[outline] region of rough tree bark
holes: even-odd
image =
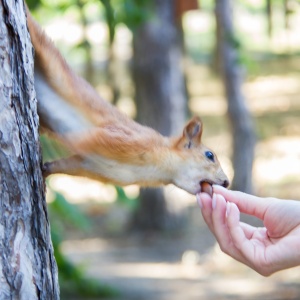
[[[179,134],[182,129],[186,119],[187,107],[183,73],[181,67],[182,51],[180,33],[176,24],[175,1],[171,0],[166,0],[162,1],[156,0],[151,2],[154,8],[154,16],[145,22],[134,32],[133,45],[134,52],[133,59],[133,72],[135,85],[138,117],[139,122],[154,128],[164,135]],[[143,189],[141,192],[141,200],[139,209],[137,213],[136,226],[147,229],[162,229],[176,226],[178,218],[169,211],[165,201],[162,189]]]
[[[33,82],[33,52],[27,29],[23,1],[3,0],[0,3],[0,124],[0,275],[0,299],[59,299],[59,292],[56,263],[54,258],[51,240],[45,198],[45,189],[41,171],[41,155],[39,144],[37,107]]]
[[[242,91],[243,74],[243,70],[239,62],[238,56],[239,54],[235,44],[235,38],[233,26],[232,4],[232,0],[216,0],[216,18],[219,36],[219,44],[221,63],[221,70],[227,98],[228,108],[228,114],[232,128],[233,138],[233,158],[234,176],[231,188],[246,192],[251,193],[252,189],[252,168],[254,155],[255,137],[253,122],[250,114],[247,108]]]

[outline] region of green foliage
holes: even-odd
[[[128,0],[124,1],[121,1],[122,6],[119,12],[119,18],[120,22],[123,22],[129,29],[133,30],[135,29],[142,24],[142,23],[150,18],[152,9],[151,2],[148,0]]]
[[[72,295],[79,295],[87,297],[97,297],[99,300],[99,297],[112,297],[118,295],[116,290],[106,285],[102,284],[97,280],[86,276],[83,268],[76,266],[67,259],[63,254],[60,249],[60,242],[55,237],[51,231],[55,257],[58,266],[59,272],[59,279],[62,297]]]
[[[152,5],[150,0],[99,0],[102,4],[104,8],[105,12],[105,18],[109,29],[110,43],[112,43],[114,39],[116,26],[120,23],[125,24],[129,29],[133,31],[144,22],[150,18],[152,14]]]
[[[55,214],[55,218],[59,218],[65,222],[79,229],[88,231],[91,227],[91,225],[88,219],[81,212],[76,206],[69,203],[62,194],[59,193],[52,190],[51,191],[54,196],[54,201],[50,202],[48,206],[50,212],[54,216]]]
[[[91,225],[89,220],[73,205],[68,202],[64,197],[64,196],[48,187],[48,188],[54,196],[54,200],[48,205],[48,209],[51,223],[51,234],[54,251],[55,256],[59,271],[59,280],[61,289],[62,297],[70,295],[80,295],[90,297],[110,297],[118,294],[116,290],[106,285],[101,284],[98,280],[86,277],[84,269],[74,265],[64,256],[60,249],[60,245],[63,239],[64,230],[65,224],[70,224],[75,227],[82,230],[88,231]]]
[[[117,22],[116,21],[115,13],[110,0],[100,0],[104,8],[105,13],[105,17],[106,21],[109,31],[109,40],[110,44],[112,44],[115,36],[115,30]]]
[[[258,68],[257,67],[254,60],[250,58],[250,57],[246,50],[245,51],[246,48],[242,41],[242,38],[235,34],[233,35],[227,35],[227,40],[229,44],[234,48],[237,53],[237,62],[238,64],[243,66],[249,71],[254,71]]]
[[[246,9],[250,12],[254,14],[259,13],[264,13],[265,11],[266,1],[255,1],[243,0],[239,0],[237,3],[242,7]]]
[[[117,203],[123,205],[127,207],[131,210],[133,211],[136,210],[139,202],[138,201],[138,197],[134,198],[132,198],[128,197],[124,191],[124,189],[120,187],[115,187],[117,192]]]
[[[69,7],[77,4],[77,0],[39,0],[41,1],[43,6],[49,8],[54,8],[59,11],[62,12],[66,11]]]
[[[212,11],[212,13],[215,7],[215,0],[198,0],[199,6],[202,10],[205,10]]]
[[[38,8],[41,4],[41,0],[26,0],[27,5],[29,9],[29,10],[33,10]]]
[[[83,270],[70,262],[66,258],[59,249],[59,245],[55,245],[53,242],[56,261],[59,269],[59,280],[61,288],[62,298],[72,295],[79,295],[87,297],[97,297],[98,300],[100,296],[101,297],[112,297],[118,295],[117,291],[106,285],[100,283],[96,279],[86,277]]]

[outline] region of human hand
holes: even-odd
[[[216,238],[222,251],[244,264],[250,267],[262,275],[268,276],[277,271],[300,265],[300,203],[292,200],[283,200],[272,198],[261,198],[239,192],[228,190],[220,186],[213,186],[213,197],[205,193],[198,194],[197,197],[202,213],[203,217],[209,228]],[[240,221],[240,211],[247,214],[257,217],[263,221],[265,227],[261,228],[254,227]]]

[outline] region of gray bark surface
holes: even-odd
[[[0,299],[59,299],[59,291],[57,275],[57,266],[54,258],[45,199],[45,189],[41,169],[41,155],[39,143],[37,107],[33,82],[33,52],[27,29],[23,1],[2,0],[0,4]]]

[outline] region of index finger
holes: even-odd
[[[234,191],[226,189],[225,188],[218,185],[213,185],[213,192],[217,194],[221,194],[226,200],[227,201],[235,203],[238,207],[241,212],[251,215],[255,216],[263,220],[264,219],[264,215],[266,211],[272,202],[277,201],[274,199],[257,197],[252,195],[237,191]]]

